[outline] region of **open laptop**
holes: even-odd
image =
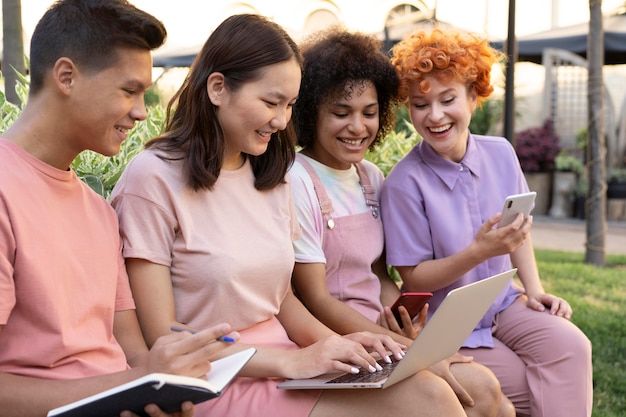
[[[379,361],[384,370],[373,373],[364,370],[358,374],[342,373],[325,374],[317,378],[288,380],[278,384],[278,388],[287,389],[343,389],[366,388],[386,388],[456,353],[495,300],[515,274],[517,269],[511,270],[450,291],[406,353],[405,357],[400,362],[393,359],[391,364]]]

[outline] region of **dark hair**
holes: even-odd
[[[319,106],[345,94],[347,85],[358,89],[362,82],[371,81],[376,88],[378,99],[380,128],[370,148],[376,146],[395,125],[395,110],[398,85],[398,77],[388,58],[381,50],[381,43],[373,36],[357,32],[349,32],[337,26],[315,34],[306,41],[302,48],[305,64],[298,99],[294,107],[293,120],[297,135],[298,145],[306,148],[315,140]]]
[[[137,8],[124,0],[58,0],[48,9],[38,23],[31,38],[30,53],[30,94],[36,94],[43,86],[46,72],[51,69],[59,58],[68,57],[85,71],[98,71],[114,65],[118,58],[118,48],[123,47],[150,50],[156,49],[164,43],[167,33],[163,23],[151,15]]]
[[[165,133],[146,144],[148,148],[153,147],[169,152],[169,159],[184,159],[184,174],[190,187],[195,190],[211,189],[218,177],[222,166],[225,146],[223,133],[217,117],[216,107],[209,99],[207,91],[207,80],[211,73],[218,72],[224,75],[226,87],[232,92],[236,92],[246,83],[258,80],[262,75],[262,70],[267,66],[295,59],[302,66],[302,59],[298,47],[282,27],[262,16],[253,14],[232,15],[221,23],[210,36],[195,59],[185,80],[168,105]],[[270,189],[283,182],[285,174],[295,158],[295,136],[290,122],[285,130],[273,134],[266,151],[260,156],[247,155],[251,162],[255,177],[255,187],[260,190]]]

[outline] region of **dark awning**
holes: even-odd
[[[563,27],[524,36],[518,37],[518,61],[528,61],[541,64],[542,53],[545,48],[556,48],[566,50],[586,58],[589,22]],[[605,56],[605,64],[626,64],[626,13],[605,17],[603,21]],[[492,45],[498,49],[503,50],[506,41],[493,41]]]

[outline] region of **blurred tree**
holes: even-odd
[[[588,89],[588,133],[587,162],[589,169],[589,187],[586,204],[586,230],[587,236],[585,262],[599,266],[605,266],[606,205],[606,172],[605,161],[606,143],[604,127],[604,89],[603,74],[604,52],[602,0],[589,0],[590,19],[589,24],[589,33],[587,49],[587,56],[589,64]]]
[[[21,74],[25,74],[25,62],[24,53],[21,5],[21,0],[2,0],[3,26],[3,53],[1,69],[5,80],[5,93],[7,100],[14,104],[20,104],[20,99],[15,90],[17,83],[17,73]]]

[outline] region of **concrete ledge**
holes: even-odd
[[[533,216],[533,225],[531,234],[535,248],[577,252],[586,252],[586,222],[583,220],[570,218],[564,219],[557,219],[547,216]],[[608,221],[605,237],[605,245],[606,253],[611,254],[622,254],[626,255],[626,221]]]

